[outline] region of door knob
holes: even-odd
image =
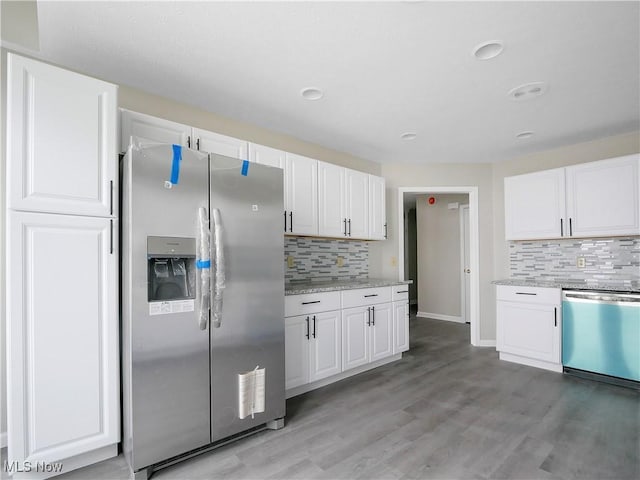
[[[466,273],[470,273],[470,268],[469,270],[468,268],[463,271]]]

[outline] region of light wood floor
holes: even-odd
[[[444,479],[640,479],[639,453],[640,395],[635,391],[500,361],[494,349],[470,347],[468,325],[411,318],[411,349],[400,361],[289,400],[287,404],[286,427],[279,431],[267,431],[155,473],[153,479],[262,479],[266,478],[371,479],[431,478]],[[58,477],[62,479],[122,479],[129,476],[122,456],[108,461]]]

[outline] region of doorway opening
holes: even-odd
[[[410,278],[414,280],[414,288],[410,290],[410,302],[420,300],[417,316],[470,323],[470,343],[475,346],[480,345],[479,324],[479,250],[478,187],[457,187],[404,187],[398,189],[399,248],[398,259],[400,278]],[[424,311],[419,310],[427,304],[423,301],[432,295],[431,305],[437,304],[436,310],[453,312],[453,314]],[[434,271],[430,279],[416,270],[429,265],[429,255],[433,258]],[[428,222],[431,234],[440,235],[429,240],[425,232],[421,231]],[[417,215],[424,215],[426,211],[433,218],[427,222]],[[450,228],[450,234],[443,230],[438,232],[439,221],[442,227]],[[413,233],[423,244],[414,245]],[[436,204],[443,212],[439,215],[431,215],[437,211]],[[429,248],[425,248],[424,241],[433,241],[428,244]],[[449,265],[443,258],[448,256],[450,260]],[[437,243],[445,246],[435,248]],[[438,197],[442,200],[438,206]],[[417,198],[421,203],[416,205]],[[428,205],[431,209],[422,208]]]

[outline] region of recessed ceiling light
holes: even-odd
[[[478,45],[473,49],[473,54],[477,59],[482,60],[486,60],[494,58],[500,54],[504,49],[504,44],[500,41],[495,40],[493,41],[485,42]]]
[[[417,134],[413,132],[406,132],[400,135],[401,139],[406,140],[414,140],[417,136]]]
[[[521,85],[512,89],[508,92],[508,96],[517,101],[530,100],[536,98],[545,94],[548,89],[547,83],[542,82],[533,82]]]
[[[309,87],[301,90],[301,93],[302,97],[308,100],[318,100],[322,98],[324,94],[323,95],[323,91],[317,88],[313,87]]]
[[[527,139],[533,136],[535,132],[531,131],[525,131],[518,133],[516,136],[516,138],[521,139]]]

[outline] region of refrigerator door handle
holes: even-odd
[[[215,328],[220,328],[222,320],[223,298],[223,293],[225,286],[224,252],[222,236],[223,231],[222,226],[220,213],[219,209],[215,208],[210,210],[213,222],[213,270],[214,278],[212,292],[212,303],[211,307],[212,319],[212,326]]]
[[[198,211],[199,237],[198,241],[199,245],[196,267],[198,274],[199,288],[198,323],[200,330],[206,330],[208,323],[211,298],[211,272],[210,245],[211,233],[209,227],[209,221],[207,209],[201,206]]]

